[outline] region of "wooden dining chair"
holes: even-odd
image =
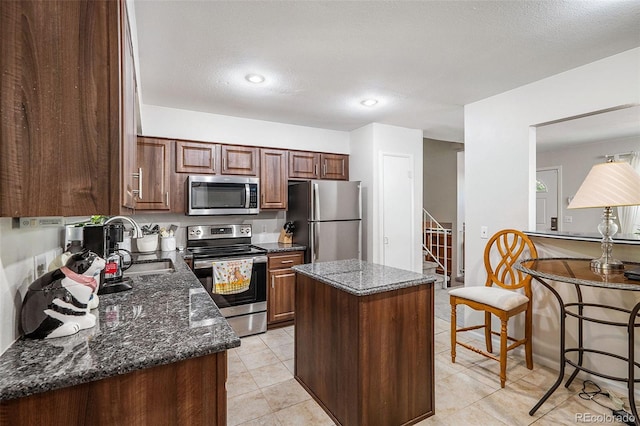
[[[501,387],[505,387],[506,377],[507,352],[524,344],[525,348],[526,365],[528,369],[533,369],[532,350],[532,301],[531,276],[515,269],[514,265],[525,258],[537,258],[537,251],[535,246],[525,234],[517,230],[507,229],[498,232],[489,239],[484,252],[484,262],[487,278],[484,286],[469,286],[449,291],[451,308],[451,360],[455,363],[457,344],[500,363],[500,379]],[[457,323],[457,305],[465,305],[475,310],[485,311],[484,324],[458,328]],[[457,333],[484,328],[486,351],[465,342],[457,341]],[[508,319],[525,311],[525,325],[524,338],[516,339],[508,335],[507,330]],[[500,348],[499,357],[492,354],[492,335],[500,335]],[[492,314],[499,318],[501,325],[499,333],[491,330],[491,322]],[[513,343],[507,346],[508,341]]]

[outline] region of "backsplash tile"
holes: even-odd
[[[51,261],[61,252],[64,241],[64,227],[28,229],[12,229],[12,218],[0,218],[0,355],[20,336],[19,329],[19,319],[21,304],[28,287],[36,277],[35,271],[44,263],[46,272]],[[281,230],[285,221],[285,212],[276,211],[272,212],[262,212],[257,215],[247,216],[189,216],[177,214],[138,214],[130,216],[141,226],[147,224],[157,224],[161,227],[169,228],[172,224],[179,227],[175,235],[177,246],[186,246],[186,227],[190,225],[234,224],[252,224],[253,237],[252,242],[256,244],[261,243],[277,242]],[[89,217],[66,217],[64,223],[76,223],[86,221]]]

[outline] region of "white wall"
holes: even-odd
[[[141,112],[143,136],[160,137],[215,142],[230,144],[261,146],[349,154],[349,133],[345,132],[250,119],[147,105],[142,105]]]
[[[374,188],[374,172],[375,168],[374,161],[373,134],[374,126],[371,124],[355,130],[350,133],[350,145],[352,153],[349,165],[351,180],[361,181],[361,188],[363,216],[362,223],[362,259],[373,262],[373,226],[374,198],[373,194]]]
[[[572,220],[571,224],[564,221],[560,224],[562,232],[578,232],[597,233],[597,226],[601,221],[602,209],[576,209],[568,210],[567,196],[574,196],[593,165],[604,162],[604,156],[608,154],[624,153],[640,150],[640,139],[633,137],[620,139],[595,142],[561,149],[548,150],[537,153],[537,168],[557,166],[562,166],[562,189],[561,217],[565,218],[569,215]]]
[[[626,104],[640,103],[640,48],[628,51],[465,106],[465,128],[466,260],[465,285],[481,285],[485,282],[482,267],[482,254],[486,240],[480,238],[480,226],[487,226],[490,234],[507,227],[526,230],[535,228],[535,177],[536,161],[534,132],[528,126]],[[548,348],[536,343],[554,339],[551,334],[558,323],[558,317],[538,310],[540,301],[534,302],[534,351],[536,358],[557,367],[557,348]],[[468,312],[465,320],[480,320],[479,315]],[[548,302],[550,295],[537,288],[540,293]]]
[[[366,260],[375,263],[383,263],[382,209],[380,205],[381,195],[381,170],[380,159],[382,154],[395,154],[408,155],[413,158],[413,187],[405,190],[412,191],[414,201],[413,240],[409,242],[412,248],[411,270],[418,272],[422,272],[422,264],[421,235],[423,178],[422,161],[423,153],[422,149],[423,138],[420,130],[373,123],[351,132],[350,180],[359,180],[363,182],[363,204],[365,221],[363,229],[367,229],[366,248]]]
[[[19,317],[21,304],[28,287],[34,281],[34,257],[38,255],[44,255],[49,262],[55,257],[55,249],[60,249],[62,228],[45,228],[34,230],[12,229],[12,218],[1,217],[0,222],[0,354],[6,350],[19,336]]]

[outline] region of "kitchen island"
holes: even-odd
[[[357,260],[346,260],[293,266],[296,275],[295,378],[313,397],[338,425],[406,425],[416,423],[434,414],[434,277]]]
[[[0,425],[38,424],[95,425],[112,424],[226,424],[226,350],[240,345],[240,340],[179,254],[175,252],[139,255],[138,262],[153,262],[159,259],[171,259],[176,271],[157,275],[133,276],[133,290],[100,296],[100,305],[93,313],[99,318],[96,326],[71,336],[42,340],[19,339],[0,358]]]

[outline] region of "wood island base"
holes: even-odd
[[[407,425],[414,424],[434,414],[434,375],[433,336],[434,302],[433,285],[423,285],[361,296],[357,296],[299,273],[296,278],[295,377],[338,425]]]

